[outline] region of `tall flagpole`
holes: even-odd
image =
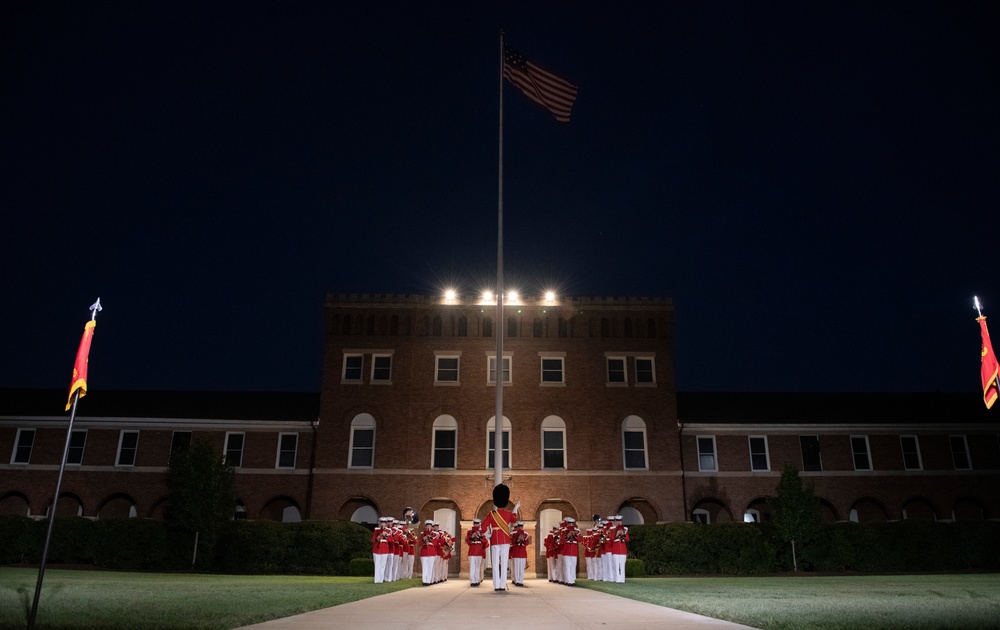
[[[69,449],[71,442],[72,430],[78,401],[81,395],[81,389],[76,389],[73,393],[72,407],[67,430],[65,443],[56,484],[54,498],[48,516],[48,526],[31,610],[28,621],[28,630],[33,630],[43,581],[47,562],[47,557],[55,519],[57,504]],[[101,311],[100,298],[90,308],[92,315],[91,321],[95,321],[97,312]]]
[[[503,430],[503,302],[504,291],[503,264],[503,97],[504,34],[502,29],[500,35],[499,118],[498,202],[497,272],[496,292],[497,296],[496,323],[496,376],[495,381],[496,389],[494,447],[494,486],[503,483],[503,452],[502,448]]]

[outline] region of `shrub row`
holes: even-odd
[[[281,523],[269,521],[233,521],[225,524],[215,540],[199,540],[197,568],[201,571],[258,574],[323,574],[348,575],[351,559],[358,557],[370,557],[370,531],[359,525],[347,522],[321,522]],[[112,570],[141,570],[162,571],[190,569],[194,546],[194,534],[160,521],[134,519],[94,520],[75,517],[55,520],[47,563],[89,565]],[[0,564],[40,563],[48,522],[17,516],[0,516]]]
[[[796,542],[796,551],[799,569],[808,571],[872,573],[1000,569],[1000,523],[987,521],[950,523],[909,520],[889,523],[837,523],[823,526],[812,540]],[[706,526],[689,523],[672,523],[663,525],[630,526],[630,556],[643,560],[646,575],[716,574],[753,575],[792,570],[792,545],[780,540],[768,524],[726,523]]]

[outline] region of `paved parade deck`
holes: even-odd
[[[507,592],[495,592],[487,579],[477,588],[471,588],[467,580],[452,578],[446,582],[429,587],[417,587],[325,609],[244,627],[255,630],[301,630],[340,628],[355,630],[439,630],[445,628],[474,628],[493,627],[555,630],[628,628],[632,630],[696,629],[719,630],[748,629],[742,625],[581,588],[554,584],[543,579],[527,580],[524,588],[511,587]]]

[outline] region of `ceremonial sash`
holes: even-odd
[[[498,510],[493,510],[491,513],[494,521],[497,525],[497,527],[509,537],[510,535],[509,523],[501,516]]]

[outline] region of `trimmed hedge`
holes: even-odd
[[[365,576],[372,577],[374,576],[375,564],[373,559],[369,557],[370,558],[353,558],[349,564],[349,574],[352,576]]]
[[[908,520],[889,523],[840,523],[823,525],[813,540],[797,544],[796,551],[800,569],[808,571],[872,573],[1000,569],[1000,523],[988,521],[950,523]],[[792,570],[791,545],[778,539],[772,528],[765,524],[727,523],[706,526],[689,523],[672,523],[663,525],[630,526],[630,555],[644,561],[646,575],[718,574],[753,575]]]
[[[631,558],[627,558],[625,564],[624,571],[625,577],[629,578],[636,577],[643,577],[645,574],[644,564],[642,560]]]
[[[230,521],[223,526],[214,544],[200,544],[198,552],[198,570],[213,572],[264,574],[323,574],[348,575],[352,558],[370,556],[370,531],[362,526],[348,522],[318,522],[284,523],[269,521]],[[168,571],[189,569],[194,546],[194,534],[161,521],[138,519],[116,519],[94,520],[72,517],[55,520],[47,563],[88,565],[115,570],[137,570]],[[0,564],[40,563],[48,521],[4,515],[0,517]]]

